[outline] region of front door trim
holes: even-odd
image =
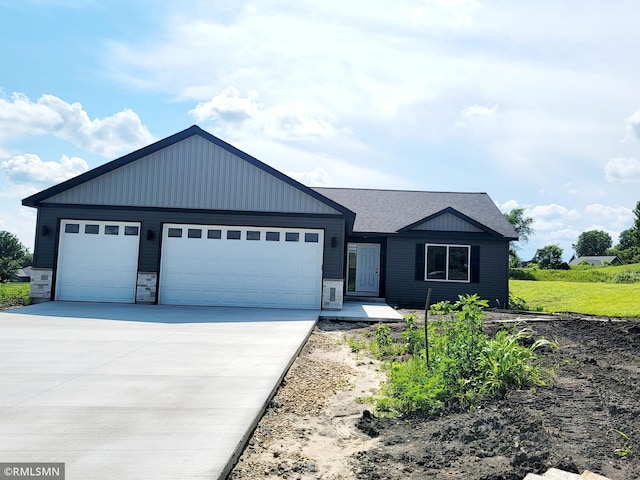
[[[380,278],[380,257],[381,245],[376,243],[362,243],[350,242],[347,246],[347,265],[346,270],[347,274],[346,291],[346,295],[357,296],[366,296],[377,297],[379,294]]]

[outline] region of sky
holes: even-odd
[[[522,259],[530,259],[538,248],[558,243],[568,261],[580,233],[594,229],[608,231],[616,245],[619,232],[632,226],[632,209],[640,198],[640,63],[638,59],[640,4],[637,0],[596,1],[592,0],[384,0],[269,0],[232,2],[143,0],[0,0],[0,229],[14,233],[32,251],[35,232],[35,209],[21,206],[21,199],[195,124],[309,186],[486,192],[503,212],[522,207],[533,220],[534,236],[519,249]]]

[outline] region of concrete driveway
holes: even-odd
[[[314,326],[319,311],[189,307],[52,302],[0,312],[0,448],[2,462],[66,462],[66,480],[103,479],[223,479],[244,441],[261,415],[265,405]]]

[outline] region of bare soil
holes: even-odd
[[[344,337],[375,330],[375,325],[320,322],[285,378],[229,479],[282,478],[307,480],[316,479],[429,479],[520,480],[529,472],[540,473],[554,467],[578,473],[588,469],[616,480],[640,480],[640,319],[608,319],[573,316],[531,316],[492,312],[487,319],[486,328],[490,334],[516,320],[532,326],[539,335],[559,342],[561,350],[544,352],[544,363],[556,367],[555,383],[546,387],[511,392],[505,399],[484,401],[473,411],[452,412],[438,417],[380,418],[371,413],[372,406],[365,401],[377,391],[385,372],[378,361],[360,353],[352,353]],[[391,324],[398,332],[404,324]]]

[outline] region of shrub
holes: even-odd
[[[511,268],[509,271],[509,278],[517,280],[536,280],[536,278],[530,270],[531,269],[515,268]]]
[[[426,350],[420,347],[424,344],[424,337],[413,316],[405,317],[405,328],[402,334],[403,352],[409,354],[407,359],[392,361],[386,364],[388,376],[376,405],[380,412],[404,415],[417,411],[434,414],[449,408],[470,408],[484,395],[502,395],[511,389],[534,385],[543,385],[552,374],[537,365],[535,351],[542,346],[558,346],[542,338],[525,347],[520,342],[533,336],[533,330],[526,328],[512,332],[500,331],[494,339],[489,339],[484,332],[482,319],[488,302],[475,295],[460,296],[456,303],[442,302],[431,307],[432,313],[440,313],[441,319],[430,321],[428,327],[428,340],[429,363],[426,359]],[[395,343],[388,330],[378,327],[376,334],[376,344],[390,351],[397,351],[391,346]]]

